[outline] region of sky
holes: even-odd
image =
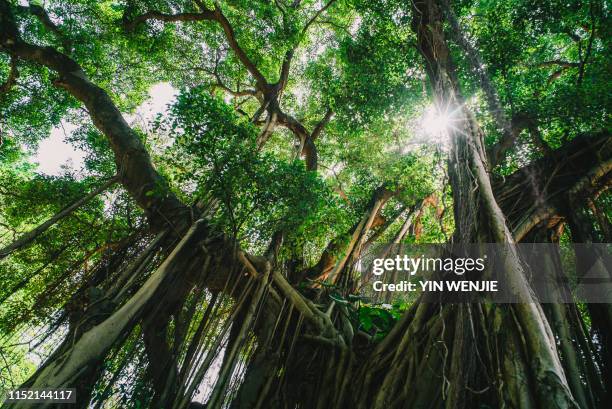
[[[38,149],[33,157],[33,161],[38,163],[38,171],[47,175],[57,176],[63,173],[62,167],[65,165],[77,171],[81,169],[84,162],[85,152],[79,149],[75,149],[71,144],[65,142],[65,138],[77,127],[69,123],[64,122],[59,126],[54,128],[51,132],[49,137],[40,142]],[[134,114],[130,115],[125,115],[126,120],[131,124],[138,122],[146,122],[154,119],[156,115],[165,111],[167,105],[173,101],[177,92],[169,83],[160,83],[151,87],[149,91],[150,98],[138,108]]]

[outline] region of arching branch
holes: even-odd
[[[301,36],[305,35],[308,30],[313,23],[317,20],[319,16],[327,10],[335,1],[336,0],[329,0],[325,5],[315,12],[315,13],[308,21],[303,28],[301,32]]]
[[[137,16],[130,20],[125,20],[124,25],[125,29],[132,32],[137,26],[149,20],[154,20],[166,22],[184,22],[193,21],[214,20],[214,15],[206,10],[202,12],[189,12],[173,14],[169,14],[157,11],[149,11],[143,14]]]
[[[265,123],[265,127],[258,140],[258,144],[261,148],[270,136],[277,124],[284,126],[291,130],[300,142],[300,155],[305,156],[307,169],[316,171],[318,159],[317,149],[314,141],[320,134],[325,125],[329,122],[333,114],[331,110],[327,111],[324,118],[316,126],[312,133],[308,132],[302,123],[290,115],[282,112],[278,99],[281,92],[287,85],[291,62],[295,51],[295,46],[286,52],[281,66],[278,84],[272,84],[265,78],[254,62],[250,59],[237,41],[233,27],[217,4],[214,9],[209,9],[202,1],[197,1],[200,12],[168,14],[157,11],[150,11],[123,22],[126,29],[133,30],[141,23],[151,20],[155,20],[167,22],[186,21],[215,21],[222,27],[230,47],[247,70],[252,75],[256,82],[256,90],[235,91],[224,85],[216,73],[212,73],[218,81],[214,86],[222,89],[235,96],[257,96],[259,91],[263,96],[263,102],[253,117],[251,122],[258,123],[262,114],[268,111],[268,119]],[[330,0],[310,18],[301,31],[303,36],[319,16],[333,4],[335,0]]]
[[[99,187],[56,214],[35,228],[26,233],[17,240],[0,250],[0,260],[6,257],[15,251],[27,245],[43,233],[50,227],[71,214],[75,210],[82,206],[94,197],[100,194],[117,182],[119,178],[116,176],[104,183]]]
[[[0,97],[9,92],[11,88],[15,85],[19,74],[17,66],[17,59],[11,56],[10,65],[10,69],[8,77],[6,81],[0,85]]]
[[[62,45],[67,53],[71,53],[72,43],[65,35],[59,26],[53,22],[45,9],[41,5],[31,4],[27,7],[23,7],[26,9],[32,14],[37,17],[44,27],[50,31],[61,41]]]
[[[546,156],[520,169],[504,179],[497,179],[494,184],[494,193],[511,225],[515,240],[519,241],[526,237],[533,228],[544,222],[559,217],[568,218],[568,197],[584,199],[594,199],[612,183],[612,141],[608,132],[580,135],[561,148],[547,152]]]
[[[140,24],[149,20],[155,20],[167,22],[190,21],[215,21],[220,25],[224,32],[229,45],[237,57],[253,77],[257,84],[258,89],[263,90],[268,86],[268,82],[252,60],[247,55],[238,42],[233,27],[217,4],[214,9],[208,9],[202,2],[198,2],[200,10],[199,12],[193,12],[172,14],[168,14],[157,11],[150,11],[125,21],[124,25],[127,30],[133,30]]]
[[[289,129],[297,138],[300,142],[300,147],[299,151],[300,155],[304,156],[306,160],[306,167],[310,170],[317,170],[318,155],[316,147],[309,133],[302,123],[292,116],[283,112],[279,108],[276,111],[279,124]]]
[[[266,79],[257,67],[247,55],[246,53],[239,44],[236,38],[234,30],[228,19],[226,17],[222,12],[220,8],[216,6],[214,12],[214,19],[220,24],[223,29],[230,46],[238,58],[255,79],[259,89],[265,88],[268,84]],[[207,12],[207,10],[203,10],[203,12]]]
[[[0,0],[0,48],[15,57],[44,66],[56,72],[59,76],[54,85],[65,90],[84,104],[97,128],[108,138],[115,157],[115,161],[122,183],[140,207],[146,211],[154,229],[169,222],[185,227],[186,217],[189,211],[168,188],[166,182],[154,168],[149,154],[136,133],[128,124],[107,92],[89,80],[86,73],[76,61],[64,54],[50,47],[43,47],[23,41],[19,33],[8,1]],[[162,214],[162,220],[151,216]]]
[[[322,120],[317,123],[312,132],[311,137],[315,141],[319,136],[327,124],[329,123],[333,116],[333,112],[332,110],[328,108]]]
[[[314,142],[319,136],[324,128],[329,123],[334,113],[328,109],[324,117],[315,127],[312,133],[309,132],[301,122],[292,116],[283,112],[279,107],[276,111],[278,122],[281,125],[289,129],[296,137],[300,142],[299,153],[306,159],[306,166],[308,170],[316,170],[318,166],[318,154],[316,146]]]

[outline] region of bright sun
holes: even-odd
[[[451,124],[451,119],[449,114],[445,112],[439,112],[435,106],[431,105],[431,106],[427,108],[422,118],[421,122],[421,126],[424,132],[430,136],[438,137],[442,137],[446,136],[446,132]]]

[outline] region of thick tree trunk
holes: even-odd
[[[460,93],[448,47],[444,38],[441,10],[436,0],[413,2],[413,29],[417,33],[419,50],[425,59],[438,107],[443,112],[456,112],[458,117],[449,131],[452,142],[450,165],[451,184],[453,191],[456,214],[464,224],[459,224],[456,234],[458,241],[466,243],[491,241],[508,244],[508,252],[503,263],[509,284],[526,298],[526,303],[512,305],[508,310],[517,318],[516,329],[522,333],[526,354],[526,364],[532,380],[531,389],[534,394],[534,400],[542,407],[563,407],[572,408],[577,406],[569,390],[564,372],[560,362],[550,327],[541,308],[533,299],[516,252],[512,245],[514,240],[506,224],[505,218],[494,197],[487,169],[483,137],[475,120],[465,107]],[[475,214],[473,207],[476,203],[482,210]]]

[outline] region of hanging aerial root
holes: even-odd
[[[178,394],[179,398],[174,401],[172,409],[182,409],[192,397],[196,389],[200,384],[211,367],[227,337],[229,329],[235,321],[241,309],[249,299],[251,294],[252,289],[257,280],[254,276],[249,275],[247,284],[243,286],[241,293],[235,302],[229,316],[223,320],[222,315],[216,312],[220,303],[218,301],[208,317],[214,317],[213,320],[208,319],[198,339],[193,338],[188,350],[192,351],[192,358],[188,361],[184,361],[183,365],[180,371],[181,375],[179,381],[181,386]],[[202,336],[211,329],[216,328],[221,324],[216,335],[207,338]],[[204,340],[203,344],[200,340]]]
[[[254,320],[258,306],[263,302],[262,297],[268,284],[271,266],[268,266],[261,276],[259,284],[255,292],[251,298],[246,313],[236,340],[229,351],[226,351],[226,359],[220,370],[219,376],[212,393],[208,404],[212,407],[220,406],[224,397],[223,394],[226,388],[227,384],[235,366],[238,351],[245,341],[249,330],[250,330]]]
[[[190,245],[198,238],[205,226],[204,221],[197,221],[169,256],[156,271],[135,294],[120,308],[101,323],[92,328],[84,334],[60,357],[58,357],[38,371],[29,382],[31,387],[40,388],[62,387],[74,381],[79,374],[90,362],[100,359],[107,352],[126,329],[133,325],[147,303],[154,297],[158,289],[179,263],[186,255],[186,251],[191,251]],[[17,408],[22,407],[18,404]]]

